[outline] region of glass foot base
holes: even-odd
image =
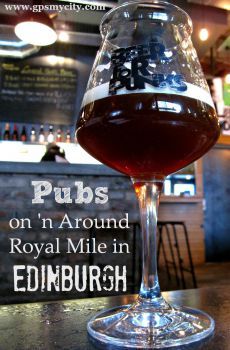
[[[214,322],[210,316],[201,311],[184,307],[172,307],[166,303],[164,308],[158,309],[150,305],[143,305],[138,302],[132,305],[127,305],[118,307],[104,311],[98,314],[88,322],[88,332],[93,338],[101,342],[111,345],[120,346],[124,348],[155,349],[165,348],[187,344],[198,341],[210,335],[214,329]]]

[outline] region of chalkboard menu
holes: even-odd
[[[77,89],[77,73],[76,69],[67,68],[63,67],[41,66],[36,65],[31,62],[6,61],[0,63],[0,121],[10,121],[24,123],[44,123],[68,125],[72,124],[75,118],[76,93]]]

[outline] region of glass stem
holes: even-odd
[[[132,179],[135,191],[138,199],[140,210],[141,219],[142,239],[142,253],[143,257],[142,264],[142,281],[140,290],[139,297],[142,301],[151,302],[157,301],[161,297],[161,293],[158,279],[157,268],[157,243],[156,239],[157,227],[157,216],[159,203],[159,199],[160,195],[163,185],[163,181],[159,180],[149,181],[143,181],[135,179]]]

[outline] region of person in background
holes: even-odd
[[[68,163],[68,162],[65,157],[65,151],[59,147],[59,146],[54,143],[52,143],[47,146],[46,152],[42,158],[41,161],[54,161],[60,163]]]

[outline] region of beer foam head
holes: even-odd
[[[181,92],[174,90],[169,87],[162,87],[164,88],[155,87],[147,83],[145,85],[145,89],[138,89],[129,91],[125,88],[118,89],[116,92],[117,95],[125,94],[146,93],[176,95],[183,96],[198,100],[207,104],[215,109],[213,101],[209,92],[203,88],[186,82],[187,87],[186,91]],[[92,102],[111,96],[109,92],[109,82],[95,87],[87,91],[86,92],[83,99],[82,106],[83,107]]]
[[[97,100],[99,100],[109,96],[109,83],[105,83],[87,91],[86,92],[83,99],[82,106],[82,107]]]

